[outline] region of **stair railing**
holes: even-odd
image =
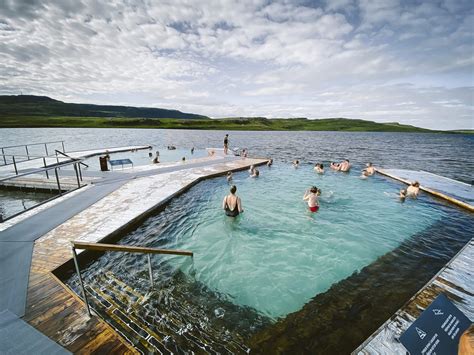
[[[89,316],[91,317],[91,313],[80,269],[77,256],[76,249],[98,251],[103,251],[101,252],[109,251],[122,252],[147,254],[148,262],[148,268],[151,286],[153,287],[154,283],[151,260],[151,254],[165,254],[172,255],[189,256],[193,258],[193,252],[184,250],[161,249],[157,248],[142,247],[99,243],[91,243],[76,241],[72,241],[72,252],[75,266],[78,277],[81,290],[83,295],[86,308]]]

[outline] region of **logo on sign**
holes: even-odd
[[[426,334],[427,333],[420,329],[421,328],[416,327],[416,330],[420,338],[420,339],[424,339],[426,335]]]
[[[433,313],[436,315],[442,315],[444,314],[441,309],[433,309]]]

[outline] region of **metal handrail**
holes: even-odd
[[[58,150],[55,150],[56,155],[56,157],[58,153],[73,160],[77,160],[75,161],[81,160],[80,163],[81,164],[87,167],[89,167],[89,165],[88,165],[84,163],[83,163],[81,159],[72,157],[65,153]]]
[[[18,147],[31,146],[36,145],[40,145],[56,143],[64,143],[64,141],[62,140],[58,141],[51,141],[38,143],[24,144],[19,145],[7,146],[0,147],[0,149],[14,148]]]
[[[91,313],[81,274],[77,256],[76,249],[99,251],[112,251],[119,252],[140,253],[147,254],[149,274],[151,287],[153,287],[154,283],[151,262],[151,254],[163,254],[185,256],[191,256],[193,259],[193,252],[184,250],[176,250],[131,246],[110,244],[81,242],[75,241],[71,241],[72,247],[72,251],[74,262],[85,304],[89,316],[91,317]]]

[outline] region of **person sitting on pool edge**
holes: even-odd
[[[316,186],[312,186],[309,191],[306,191],[303,198],[304,201],[307,201],[309,210],[314,213],[318,211],[319,207],[318,196],[318,191],[320,195],[320,191]]]
[[[230,189],[230,194],[224,197],[223,204],[223,208],[225,212],[226,215],[230,217],[236,217],[241,213],[243,212],[242,203],[240,197],[239,197],[235,194],[238,188],[234,185],[232,185]]]
[[[375,173],[375,166],[374,168],[371,162],[370,162],[366,164],[366,169],[363,169],[367,171],[368,175],[374,175]]]
[[[322,163],[317,163],[314,168],[315,171],[319,174],[324,174],[324,167]]]
[[[418,181],[415,181],[406,189],[407,193],[407,197],[408,196],[415,198],[418,196],[420,188],[420,185]]]

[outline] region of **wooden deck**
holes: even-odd
[[[474,238],[436,275],[414,296],[385,323],[370,337],[352,353],[357,355],[376,354],[405,354],[407,349],[397,340],[405,331],[435,299],[441,293],[445,294],[469,319],[474,320]]]
[[[73,353],[91,354],[120,353],[120,354],[137,353],[131,346],[107,324],[96,316],[89,319],[82,301],[61,283],[52,273],[55,269],[71,259],[71,241],[99,242],[108,236],[127,227],[152,212],[159,206],[166,204],[171,198],[184,191],[201,179],[223,174],[230,171],[247,169],[251,165],[265,164],[265,159],[231,159],[227,161],[210,157],[207,164],[188,168],[184,165],[180,165],[178,170],[159,173],[160,166],[156,168],[156,175],[145,176],[131,180],[120,188],[38,239],[34,245],[28,289],[26,313],[23,319],[47,336]]]

